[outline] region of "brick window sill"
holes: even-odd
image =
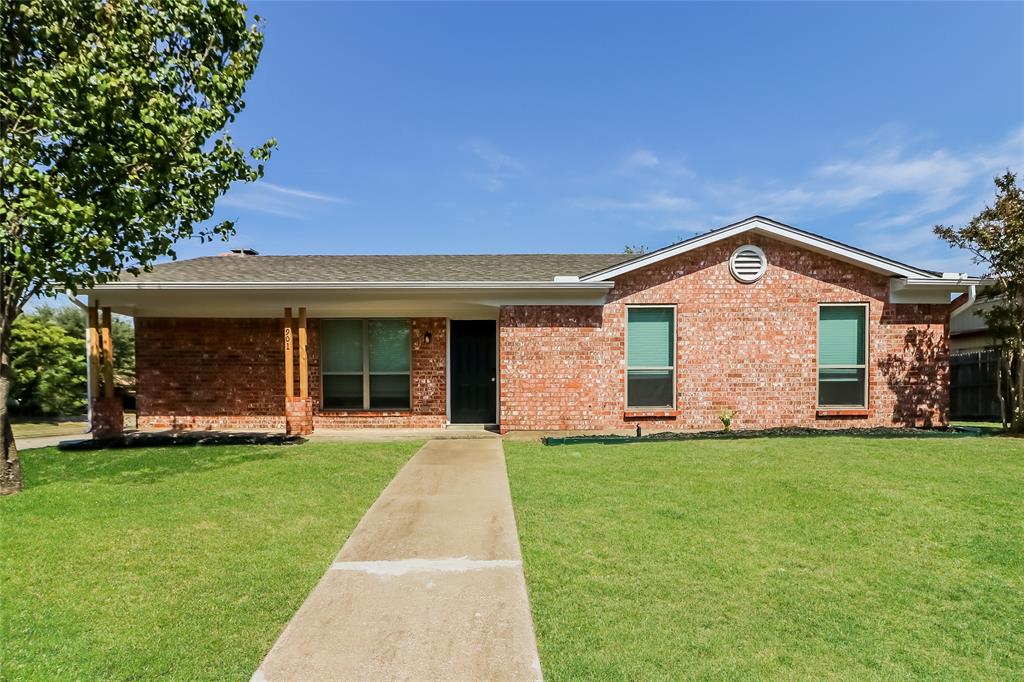
[[[833,409],[828,408],[818,408],[816,411],[816,418],[848,417],[861,417],[865,418],[870,416],[870,411],[865,408]]]
[[[625,419],[638,418],[650,418],[654,417],[667,418],[676,418],[681,414],[681,410],[673,409],[628,409],[624,411],[623,416]]]

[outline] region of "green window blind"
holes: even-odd
[[[627,333],[628,343],[627,358],[629,367],[674,367],[674,310],[670,308],[628,308]]]
[[[369,340],[369,372],[408,372],[410,367],[410,332],[408,320],[369,320],[368,324]]]
[[[865,365],[865,342],[866,308],[862,306],[821,306],[819,310],[819,366],[840,365]]]
[[[362,320],[340,320],[323,320],[322,325],[322,332],[323,368],[325,372],[363,372],[363,343]]]

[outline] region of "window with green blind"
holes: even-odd
[[[867,407],[867,305],[820,305],[819,310],[818,335],[818,406],[823,407]]]
[[[644,306],[627,308],[627,363],[626,404],[628,408],[642,408],[675,407],[675,307]]]
[[[410,380],[411,354],[409,321],[402,319],[337,319],[322,321],[321,329],[323,368],[323,405],[325,409],[402,409],[410,407]]]

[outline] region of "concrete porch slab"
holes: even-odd
[[[316,442],[385,442],[407,440],[427,440],[500,439],[501,435],[496,432],[483,429],[409,429],[387,428],[351,429],[329,429],[317,428],[313,433],[308,435],[309,440]]]

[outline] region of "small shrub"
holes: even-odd
[[[728,408],[723,408],[720,413],[719,418],[723,425],[725,432],[730,432],[733,420],[736,416],[737,412],[733,410],[729,410]]]

